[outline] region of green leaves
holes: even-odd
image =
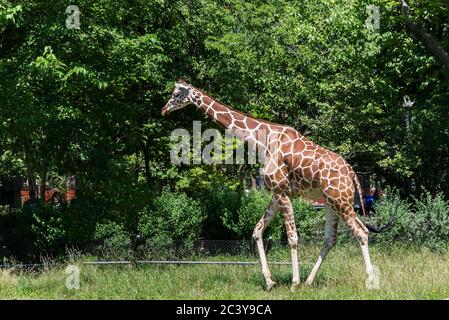
[[[105,215],[119,216],[121,211],[136,213],[139,207],[109,196],[137,199],[133,194],[145,190],[156,193],[167,184],[192,196],[216,183],[238,190],[241,172],[234,166],[173,166],[170,162],[170,132],[175,128],[191,128],[191,121],[201,118],[200,112],[192,109],[162,118],[160,112],[177,78],[184,76],[219,100],[254,116],[308,130],[311,139],[345,156],[356,169],[409,193],[410,178],[416,182],[418,194],[421,185],[433,192],[448,189],[449,148],[448,117],[449,103],[447,74],[423,46],[408,35],[395,0],[357,1],[332,0],[224,1],[162,1],[79,0],[81,30],[70,30],[65,27],[67,1],[55,0],[50,4],[36,0],[0,1],[0,174],[6,176],[32,168],[38,181],[47,167],[50,176],[64,176],[70,173],[83,178],[86,187],[105,208]],[[411,2],[413,19],[431,33],[445,49],[449,45],[447,5],[442,1],[420,1],[419,7]],[[366,5],[380,6],[380,30],[366,29]],[[409,95],[416,105],[412,108],[408,132],[405,123],[406,110],[402,107],[403,95]],[[30,149],[25,162],[24,146]],[[206,120],[203,128],[215,125]]]
[[[109,84],[105,81],[100,80],[95,73],[83,67],[79,66],[76,66],[72,68],[63,76],[62,81],[63,81],[65,86],[71,86],[72,84],[73,77],[79,77],[86,80],[92,85],[101,90],[105,89],[108,85]]]
[[[157,241],[161,239],[170,239],[170,245],[177,244],[192,245],[199,235],[205,216],[201,206],[197,201],[192,199],[181,193],[176,194],[165,190],[160,196],[155,199],[152,205],[143,209],[139,214],[139,231],[142,236],[149,240]]]
[[[12,4],[8,2],[3,2],[3,0],[1,4],[0,2],[0,29],[1,31],[5,27],[8,22],[16,23],[16,19],[22,12],[22,5],[18,5],[12,6]]]

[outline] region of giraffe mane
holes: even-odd
[[[204,91],[190,84],[186,83],[187,84],[191,87],[212,99],[216,101],[220,104],[233,111],[240,114],[241,115],[267,124],[280,126],[287,127],[291,128],[295,130],[295,129],[290,126],[273,122],[263,119],[257,118],[251,115],[247,114],[228,105],[223,103],[220,101],[212,97],[211,95]]]

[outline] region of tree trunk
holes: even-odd
[[[149,190],[152,191],[153,189],[153,183],[152,175],[151,175],[149,163],[150,159],[148,150],[147,145],[145,142],[142,146],[142,150],[144,157],[145,175],[147,182]]]
[[[427,50],[441,63],[449,70],[449,56],[447,52],[442,48],[441,48],[436,39],[435,39],[422,28],[410,19],[410,10],[408,5],[405,0],[397,0],[401,7],[401,11],[403,15],[406,19],[405,24],[406,29],[418,40],[422,43]]]
[[[46,186],[48,171],[48,162],[46,159],[43,165],[41,177],[40,194],[40,196],[43,202],[45,202],[45,196]]]
[[[255,174],[251,174],[251,189],[257,189],[257,185],[255,176],[253,175]]]
[[[245,188],[246,190],[246,185],[245,172],[246,174],[245,165],[243,164],[241,164],[238,171],[239,175],[239,180],[240,186],[244,192]]]
[[[31,155],[30,144],[28,139],[25,139],[23,146],[24,150],[24,156],[27,172],[27,177],[29,188],[29,192],[30,200],[35,200],[36,198],[36,184],[34,174],[34,169],[32,157]]]
[[[139,154],[139,153],[137,149],[135,152],[136,161],[135,159],[134,170],[134,175],[135,173],[134,179],[136,185],[138,184],[140,167]]]

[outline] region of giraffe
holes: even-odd
[[[357,188],[363,209],[360,183],[352,167],[339,155],[316,144],[291,127],[255,118],[220,103],[204,92],[182,80],[178,80],[169,100],[161,111],[163,117],[190,104],[195,105],[208,117],[225,129],[234,131],[236,136],[252,145],[262,156],[264,180],[266,189],[272,192],[272,197],[262,217],[255,227],[252,236],[256,242],[267,292],[276,284],[272,279],[265,252],[262,238],[264,231],[279,211],[284,221],[291,253],[292,273],[292,291],[300,285],[297,245],[298,237],[292,207],[291,198],[296,195],[309,200],[315,200],[324,197],[326,201],[325,208],[325,231],[323,248],[305,283],[311,285],[326,256],[336,242],[338,222],[341,218],[360,244],[369,283],[374,281],[374,273],[368,249],[368,230],[376,231],[372,226],[366,225],[357,217],[353,205],[354,195]]]

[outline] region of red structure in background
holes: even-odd
[[[21,201],[22,207],[24,203],[30,199],[29,191],[27,190],[21,190]]]
[[[76,189],[71,189],[67,191],[65,195],[66,200],[68,203],[72,201],[72,200],[76,198]]]
[[[55,193],[57,192],[61,194],[61,196],[64,195],[63,200],[64,200],[68,203],[69,203],[74,199],[76,198],[76,189],[70,189],[64,193],[63,194],[60,190],[54,189],[49,188],[49,189],[45,191],[45,202],[49,203]],[[22,207],[24,203],[30,199],[29,190],[21,190],[21,201]]]
[[[315,209],[320,209],[324,207],[325,203],[326,202],[324,198],[320,198],[320,199],[313,201],[312,204]]]
[[[55,193],[59,193],[60,199],[68,203],[69,203],[76,198],[75,176],[72,176],[67,179],[66,185],[67,189],[66,193],[62,191],[51,187],[46,187],[45,196],[45,202],[50,202],[55,194]],[[21,199],[21,205],[23,206],[24,203],[30,199],[30,194],[28,186],[22,186],[20,191]],[[40,190],[37,190],[37,197],[41,194]]]

